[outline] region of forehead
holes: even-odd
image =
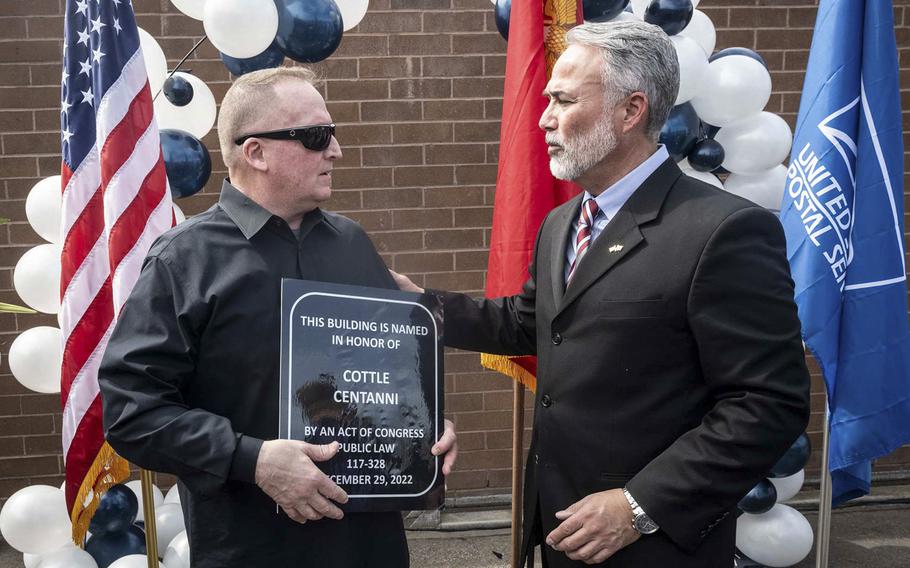
[[[280,126],[290,126],[323,123],[331,122],[331,117],[326,107],[325,101],[319,93],[312,85],[300,80],[284,80],[275,85],[274,89],[276,94],[274,107],[270,117],[272,121]]]
[[[576,93],[593,88],[597,88],[601,86],[602,55],[594,48],[581,45],[570,45],[557,60],[547,87],[548,93],[557,91],[571,93]]]

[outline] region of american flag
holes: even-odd
[[[173,210],[153,111],[152,98],[132,6],[129,0],[66,0],[61,107],[62,179],[63,198],[60,323],[64,339],[61,383],[63,410],[62,436],[66,476],[65,493],[73,525],[74,540],[80,542],[103,491],[129,476],[128,464],[105,443],[102,428],[102,411],[97,378],[98,367],[116,318],[139,273],[142,262],[152,242],[173,224]]]

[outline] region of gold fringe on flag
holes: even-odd
[[[545,44],[546,56],[547,76],[548,80],[556,61],[567,47],[566,36],[569,30],[577,25],[577,0],[545,0],[544,5]]]
[[[82,482],[78,492],[71,512],[72,530],[72,539],[77,546],[82,547],[92,517],[99,506],[101,496],[112,486],[129,478],[130,474],[129,463],[117,454],[108,443],[104,442],[90,468]],[[90,500],[86,503],[90,495]]]
[[[481,353],[481,363],[483,367],[500,373],[508,376],[519,382],[534,393],[536,390],[536,377],[526,369],[516,363],[512,358],[507,356]]]

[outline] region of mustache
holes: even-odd
[[[562,142],[559,138],[555,133],[546,133],[545,137],[545,141],[548,145],[555,146],[562,148],[565,148]]]

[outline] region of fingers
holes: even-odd
[[[303,452],[314,461],[319,462],[324,462],[334,457],[340,447],[337,441],[329,444],[319,445],[304,443],[303,442],[301,447]]]
[[[566,553],[569,558],[573,560],[590,563],[594,556],[604,548],[604,543],[594,540],[593,540],[586,543],[578,549],[571,550]]]
[[[282,510],[288,515],[288,517],[297,522],[303,524],[307,522],[307,518],[296,509],[296,508],[288,506],[282,506]]]
[[[560,544],[562,540],[573,534],[583,527],[581,520],[577,516],[572,516],[564,521],[546,537],[546,543],[550,546],[560,551]]]
[[[592,564],[599,564],[605,562],[608,558],[612,556],[615,551],[609,547],[605,547],[595,554],[585,563]]]
[[[326,476],[319,485],[318,490],[319,494],[324,497],[330,499],[336,503],[345,504],[348,500],[348,496],[345,491]]]
[[[561,511],[556,512],[555,515],[559,520],[563,520],[568,518],[572,515],[578,511],[587,503],[588,497],[586,497],[574,503],[565,509]]]
[[[451,471],[456,460],[458,451],[457,444],[457,437],[455,433],[453,424],[450,420],[445,420],[445,429],[443,434],[437,443],[431,449],[431,453],[437,456],[444,455],[442,470],[445,476],[452,472]]]
[[[310,499],[307,504],[310,506],[323,517],[339,520],[343,518],[343,512],[330,501],[320,494],[317,494]]]
[[[313,507],[308,504],[298,504],[296,508],[307,520],[314,521],[322,519],[324,516],[317,512]]]

